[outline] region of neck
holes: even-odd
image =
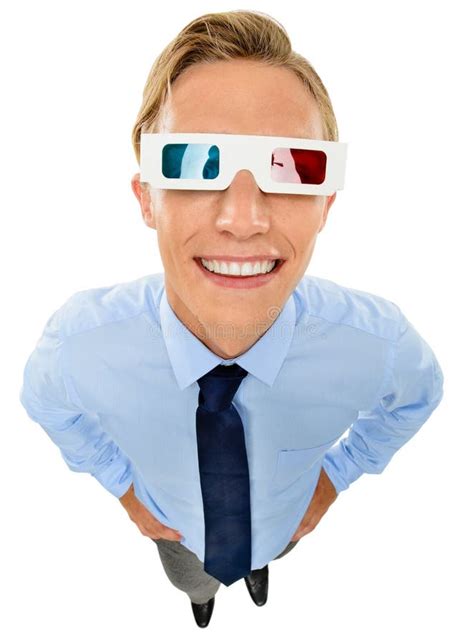
[[[233,359],[244,353],[253,346],[272,324],[275,320],[266,318],[265,322],[256,324],[252,322],[239,325],[232,323],[230,334],[227,325],[221,323],[215,324],[203,322],[195,315],[185,305],[172,288],[169,288],[165,280],[166,295],[171,308],[177,317],[187,329],[215,354],[224,359]]]

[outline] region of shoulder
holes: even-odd
[[[402,314],[397,304],[380,295],[342,285],[331,280],[312,275],[305,275],[295,289],[295,295],[299,300],[300,306],[309,317],[322,319],[332,324],[349,326],[394,342],[398,338]]]
[[[121,282],[106,286],[91,288],[75,292],[55,311],[48,321],[48,324],[54,324],[58,332],[63,339],[104,325],[138,316],[152,308],[156,308],[157,296],[163,284],[163,273],[155,273],[126,282]]]

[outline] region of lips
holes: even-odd
[[[239,261],[225,262],[216,260],[210,261],[205,258],[199,258],[201,263],[208,270],[215,273],[232,276],[241,276],[241,277],[259,274],[265,274],[275,269],[278,260],[267,261],[269,260],[252,262],[248,261],[243,262]]]
[[[211,272],[204,267],[201,262],[199,257],[193,257],[194,261],[202,274],[216,285],[231,288],[238,288],[242,289],[255,288],[269,283],[278,274],[285,262],[285,260],[274,258],[277,261],[275,267],[268,273],[246,276],[225,275]],[[216,255],[211,258],[217,259]]]
[[[201,258],[210,261],[214,260],[226,262],[227,263],[232,262],[236,262],[240,263],[249,262],[253,263],[261,261],[278,261],[283,259],[276,255],[261,255],[245,256],[230,256],[222,255],[198,256]]]

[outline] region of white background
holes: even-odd
[[[4,642],[153,642],[205,637],[208,642],[272,641],[370,644],[427,641],[472,642],[472,493],[472,335],[471,331],[473,180],[472,22],[468,18],[468,2],[253,2],[250,7],[219,2],[82,2],[18,2],[3,11],[1,26],[2,97],[1,101],[2,181],[1,199],[2,355],[1,579],[2,587],[0,636]],[[288,556],[270,565],[269,603],[258,609],[251,601],[243,582],[219,589],[211,623],[203,632],[194,622],[188,598],[167,580],[155,545],[140,533],[118,501],[87,474],[73,474],[41,427],[30,421],[18,400],[23,367],[50,315],[75,291],[129,280],[163,270],[154,231],[145,226],[129,182],[138,169],[129,139],[146,78],[156,56],[188,22],[204,13],[245,8],[267,12],[286,27],[295,50],[310,60],[330,92],[342,140],[349,143],[345,190],[339,192],[307,272],[394,300],[434,350],[446,377],[443,403],[413,439],[397,453],[382,475],[365,475],[340,496],[315,529]]]

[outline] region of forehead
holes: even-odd
[[[166,101],[158,130],[164,132],[205,132],[283,136],[322,139],[323,135],[322,119],[315,99],[311,96],[295,73],[282,67],[273,67],[260,62],[244,60],[233,60],[194,64],[185,70],[171,86],[172,92]]]

